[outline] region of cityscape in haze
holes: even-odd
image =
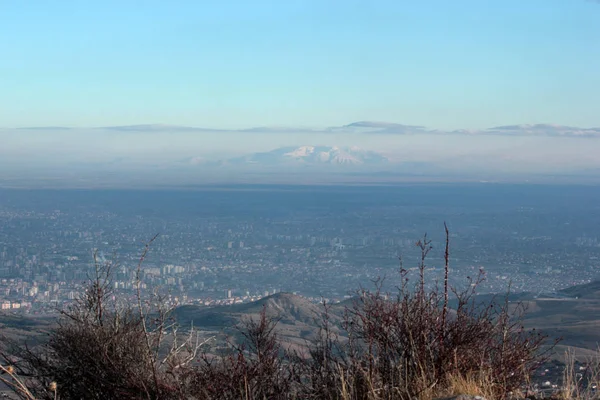
[[[339,302],[384,277],[384,287],[394,288],[400,264],[412,270],[419,260],[415,242],[426,233],[435,241],[427,271],[430,286],[437,282],[442,264],[443,224],[447,221],[451,231],[453,285],[461,286],[485,272],[484,293],[513,291],[553,294],[566,287],[597,280],[600,258],[600,157],[599,80],[600,3],[582,0],[480,1],[258,1],[217,3],[186,1],[172,3],[151,1],[142,6],[133,2],[46,3],[30,7],[14,2],[0,6],[1,85],[0,89],[0,301],[4,310],[45,315],[75,300],[89,276],[95,250],[98,262],[114,262],[114,289],[125,296],[134,296],[138,261],[146,243],[158,234],[142,267],[144,287],[165,290],[173,304],[217,305],[252,301],[279,292],[293,292],[315,301],[324,298]]]
[[[71,303],[89,277],[94,265],[93,253],[97,250],[97,261],[114,263],[113,289],[124,296],[135,296],[138,264],[146,243],[158,233],[143,264],[142,282],[145,288],[159,288],[175,305],[192,304],[207,306],[248,302],[280,292],[292,292],[317,302],[324,298],[336,302],[352,297],[360,287],[370,287],[383,278],[386,290],[400,284],[400,256],[404,270],[415,270],[420,261],[415,243],[427,232],[434,245],[428,260],[427,285],[434,286],[443,276],[443,222],[447,222],[451,230],[453,286],[464,287],[482,271],[485,275],[481,293],[496,293],[508,290],[548,295],[568,287],[600,278],[600,236],[597,229],[600,219],[600,190],[596,187],[483,184],[413,185],[335,187],[264,185],[210,187],[188,191],[102,190],[0,190],[0,301],[4,310],[38,314],[51,313]]]

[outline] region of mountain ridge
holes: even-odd
[[[231,158],[214,162],[206,161],[203,165],[219,166],[230,165],[241,166],[239,165],[250,166],[276,167],[282,165],[294,167],[305,166],[351,166],[355,167],[362,166],[380,166],[390,164],[390,158],[383,154],[378,152],[368,150],[364,150],[356,146],[347,147],[333,146],[325,146],[303,145],[301,146],[290,146],[280,147],[270,151],[252,153],[244,156]],[[198,157],[194,157],[195,163],[198,164]]]

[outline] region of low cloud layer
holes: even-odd
[[[97,128],[98,129],[113,131],[132,132],[216,132],[221,130],[215,129],[195,127],[181,126],[177,125],[159,124],[142,124],[138,125],[112,126]]]
[[[583,128],[545,124],[537,124],[533,125],[513,125],[501,126],[488,129],[487,132],[492,134],[507,135],[530,136],[543,136],[566,137],[600,137],[600,128]]]
[[[587,138],[600,137],[600,127],[585,128],[550,124],[531,124],[498,126],[479,130],[460,129],[451,131],[447,131],[432,129],[422,126],[386,122],[368,121],[358,121],[346,125],[323,128],[317,128],[286,126],[271,126],[253,127],[241,129],[223,129],[160,124],[146,124],[122,126],[113,126],[92,128],[96,130],[117,132],[144,133],[163,133],[167,132],[178,133],[236,133],[259,134],[349,134],[382,135],[457,135],[480,136],[492,135],[497,136],[550,137],[574,137]],[[58,131],[74,129],[67,127],[29,127],[18,130],[45,131]]]

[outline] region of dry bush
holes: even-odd
[[[184,398],[181,376],[193,359],[202,344],[193,330],[181,340],[175,323],[170,316],[171,308],[164,305],[159,296],[150,296],[149,300],[143,301],[139,291],[141,267],[153,238],[146,246],[138,265],[138,306],[122,306],[112,301],[113,295],[111,278],[114,262],[101,263],[94,252],[94,270],[87,288],[71,307],[61,312],[57,327],[50,334],[49,340],[41,346],[33,349],[18,345],[3,349],[3,359],[11,362],[21,380],[33,397],[40,399],[53,399],[57,397],[65,399],[151,399]],[[22,391],[15,393],[23,398],[29,398]]]
[[[229,343],[229,355],[217,358],[204,354],[201,359],[201,363],[189,372],[187,384],[188,392],[193,398],[204,399],[242,399],[253,400],[294,398],[295,388],[295,383],[297,376],[294,362],[282,349],[275,331],[277,320],[267,316],[265,307],[257,319],[246,319],[238,329],[243,339],[240,344]]]
[[[546,354],[541,349],[546,337],[534,331],[528,331],[522,325],[522,306],[510,307],[507,298],[482,305],[476,301],[476,289],[483,279],[483,271],[475,280],[469,280],[467,289],[459,291],[448,286],[449,260],[449,233],[446,227],[445,271],[443,288],[426,289],[425,282],[426,259],[432,245],[426,236],[416,244],[421,250],[418,281],[412,287],[408,283],[408,272],[401,267],[402,282],[395,297],[381,291],[381,283],[377,282],[375,290],[362,290],[353,306],[346,310],[343,326],[348,338],[344,346],[327,338],[320,340],[313,348],[312,372],[322,372],[314,382],[321,388],[327,387],[326,392],[320,391],[320,398],[337,398],[360,399],[429,398],[436,394],[444,394],[459,381],[485,383],[485,387],[478,390],[501,398],[527,383],[531,374],[545,359]],[[328,361],[314,362],[315,355]],[[449,306],[452,299],[456,305],[451,311]],[[343,347],[343,351],[332,351]]]
[[[296,354],[294,361],[300,373],[298,385],[302,398],[313,399],[326,399],[349,398],[348,388],[357,386],[348,382],[353,381],[356,374],[353,374],[352,362],[355,358],[351,348],[336,335],[331,319],[331,306],[323,300],[321,319],[318,323],[319,329],[316,340],[308,345],[308,354]]]
[[[111,264],[96,264],[95,273],[86,292],[72,308],[64,312],[57,327],[41,350],[20,349],[12,360],[23,383],[35,397],[50,399],[58,395],[64,399],[241,399],[252,400],[275,399],[342,399],[346,400],[409,399],[429,399],[463,392],[485,395],[488,399],[502,398],[529,382],[530,375],[546,358],[541,348],[546,338],[537,332],[524,329],[521,323],[523,308],[509,304],[508,297],[486,304],[477,303],[476,290],[484,278],[483,273],[468,282],[467,289],[460,291],[448,285],[449,263],[449,233],[446,227],[445,265],[443,285],[429,290],[425,284],[426,258],[432,247],[427,237],[416,243],[422,253],[415,284],[409,284],[408,272],[400,266],[401,283],[396,294],[382,293],[381,282],[376,282],[375,290],[361,290],[354,304],[346,309],[341,326],[333,327],[329,304],[324,303],[318,339],[308,347],[308,354],[290,353],[282,349],[276,333],[277,320],[268,317],[264,308],[258,319],[246,319],[240,328],[241,343],[229,342],[229,353],[220,357],[198,352],[202,344],[193,330],[179,343],[176,322],[170,318],[171,309],[153,295],[146,304],[140,291],[141,265],[152,241],[148,243],[138,265],[137,306],[121,307],[111,303]]]

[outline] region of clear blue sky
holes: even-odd
[[[232,128],[268,125],[331,126],[362,120],[381,120],[443,129],[478,128],[517,123],[553,123],[587,127],[600,125],[600,3],[583,0],[430,0],[408,1],[349,0],[129,1],[39,1],[0,1],[0,127],[64,125],[77,127],[156,123]]]

